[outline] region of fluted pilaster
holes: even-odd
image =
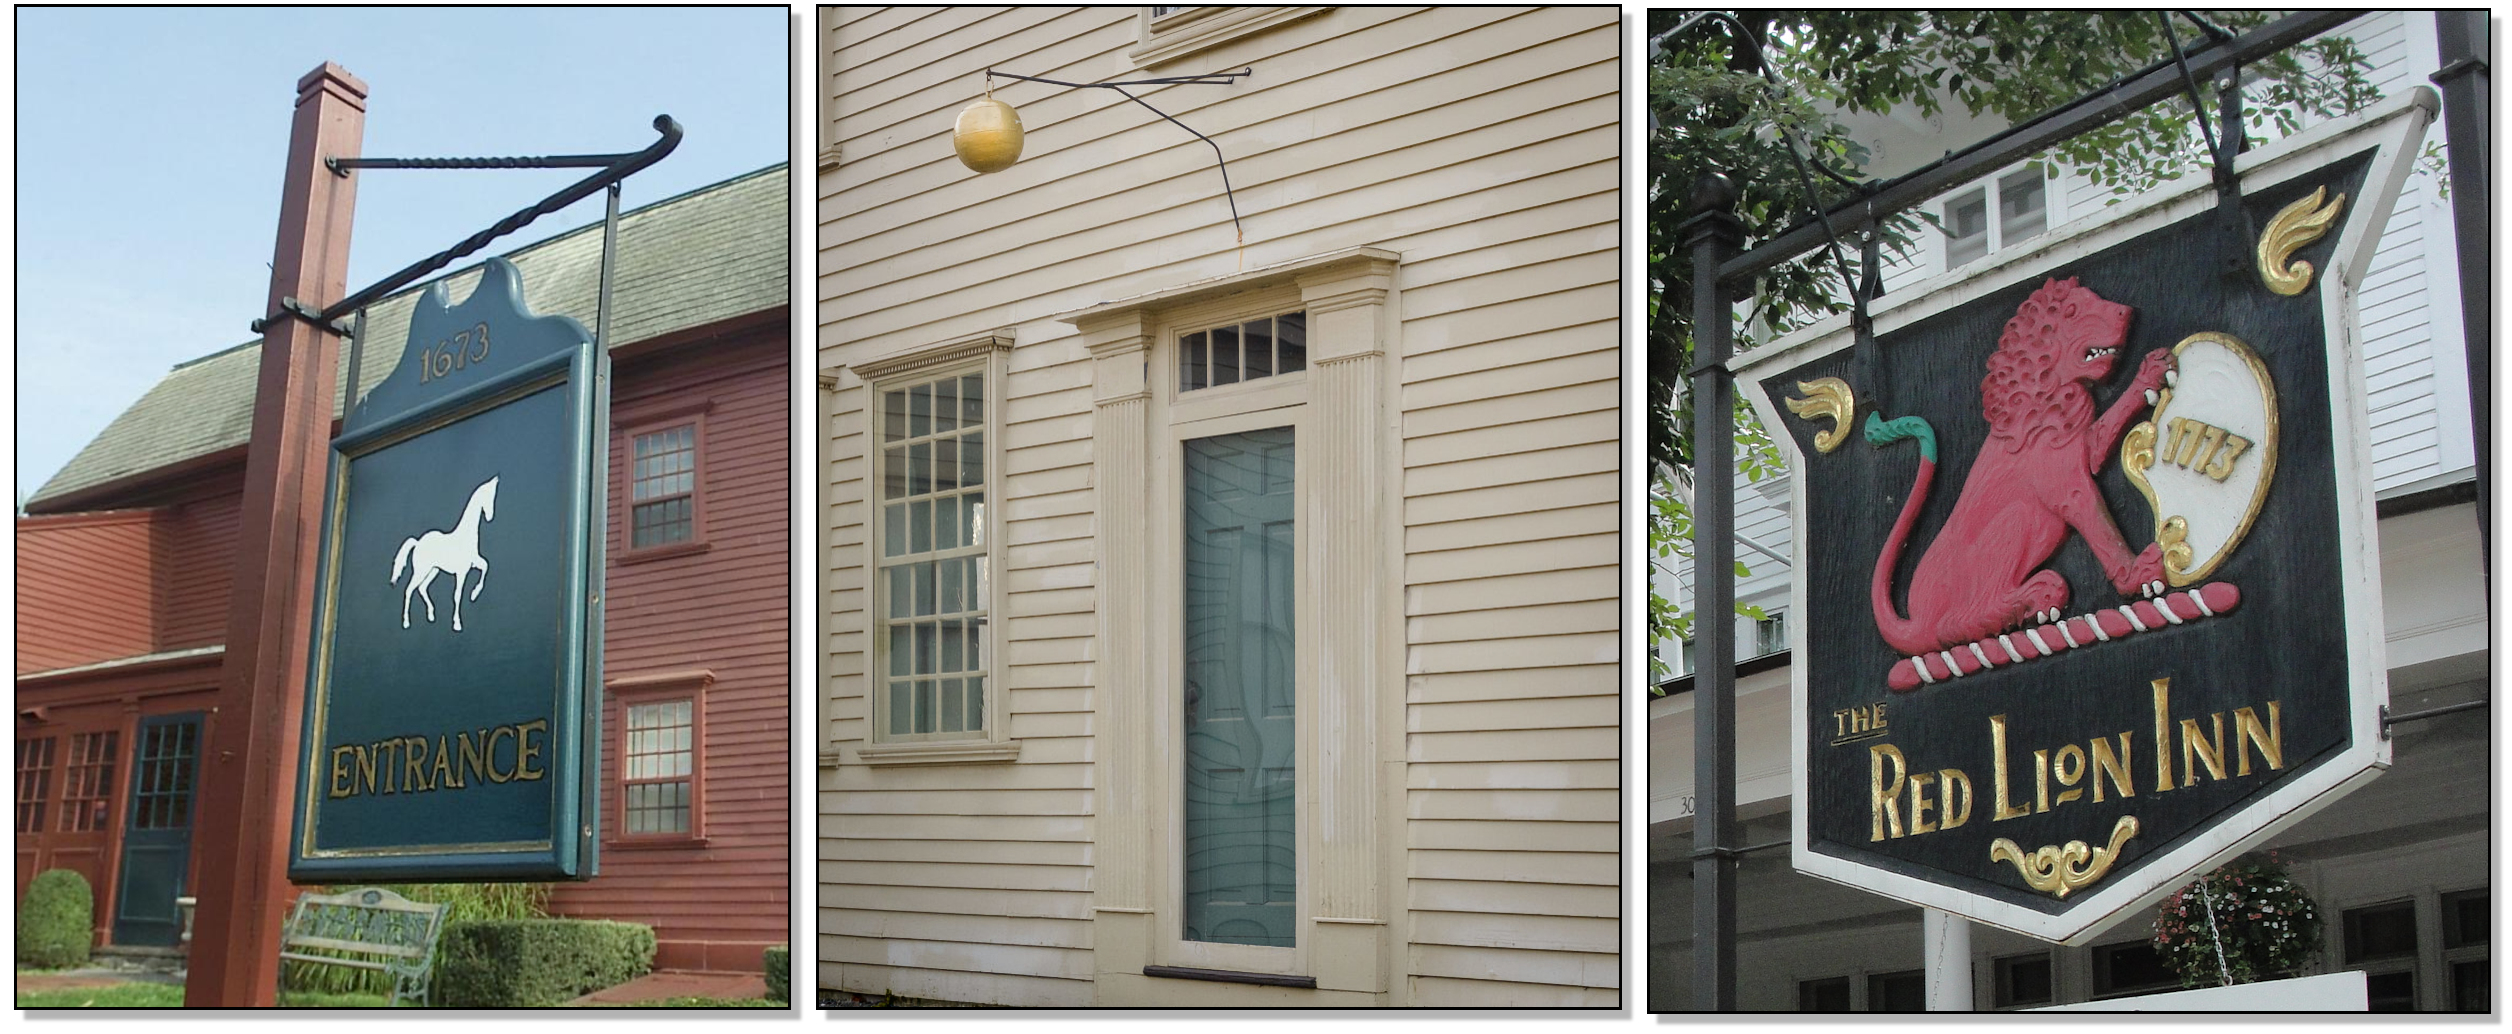
[[[1094,361],[1093,447],[1097,524],[1099,674],[1094,690],[1098,724],[1094,908],[1128,910],[1150,910],[1151,811],[1162,798],[1148,764],[1153,752],[1151,716],[1157,704],[1150,685],[1145,605],[1151,589],[1147,558],[1148,391],[1143,367],[1151,329],[1142,313],[1124,313],[1105,321],[1085,321],[1081,328]]]
[[[1310,326],[1312,412],[1320,432],[1314,451],[1311,541],[1316,558],[1318,681],[1316,732],[1317,824],[1313,915],[1323,919],[1374,921],[1386,919],[1381,867],[1380,719],[1382,616],[1387,588],[1382,572],[1385,481],[1382,385],[1387,294],[1395,271],[1392,260],[1363,256],[1298,277]]]

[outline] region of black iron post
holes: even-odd
[[[2442,88],[2444,128],[2449,159],[2470,400],[2470,417],[2475,449],[2477,522],[2480,535],[2480,564],[2491,600],[2490,551],[2491,480],[2490,470],[2491,332],[2490,178],[2491,174],[2488,11],[2480,9],[2435,12],[2439,56],[2442,66],[2431,78]]]
[[[1737,1009],[1735,842],[1733,826],[1735,751],[1733,375],[1725,365],[1732,355],[1732,309],[1729,291],[1717,272],[1740,248],[1744,228],[1731,212],[1739,193],[1727,175],[1711,172],[1696,182],[1687,207],[1695,213],[1684,227],[1693,260],[1694,366],[1690,369],[1693,413],[1694,678],[1695,770],[1693,825],[1694,1008],[1708,1012]]]

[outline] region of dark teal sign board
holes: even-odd
[[[601,617],[608,413],[608,361],[582,324],[568,317],[532,315],[513,264],[492,258],[472,295],[453,305],[441,280],[418,299],[402,361],[346,417],[331,450],[290,878],[303,883],[588,880],[597,870]]]

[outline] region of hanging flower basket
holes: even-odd
[[[2297,975],[2322,944],[2322,919],[2315,904],[2270,852],[2265,855],[2245,855],[2173,893],[2162,902],[2156,920],[2153,944],[2165,965],[2180,976],[2185,987],[2210,987]]]

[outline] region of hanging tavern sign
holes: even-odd
[[[580,322],[528,312],[514,265],[491,258],[468,300],[449,306],[445,281],[428,287],[416,303],[402,360],[346,417],[332,447],[290,877],[300,882],[590,879],[595,870],[597,744],[608,361]]]
[[[1869,356],[1838,321],[1750,354],[1739,367],[1765,425],[1783,431],[1796,472],[1795,867],[1808,873],[2043,939],[2078,943],[2376,775],[2390,760],[2378,717],[2386,695],[2365,378],[2351,302],[2436,102],[2421,88],[2408,99],[2244,156],[2238,164],[2244,263],[2236,276],[2224,260],[2234,238],[2203,175],[2057,230],[2045,246],[1876,306]]]

